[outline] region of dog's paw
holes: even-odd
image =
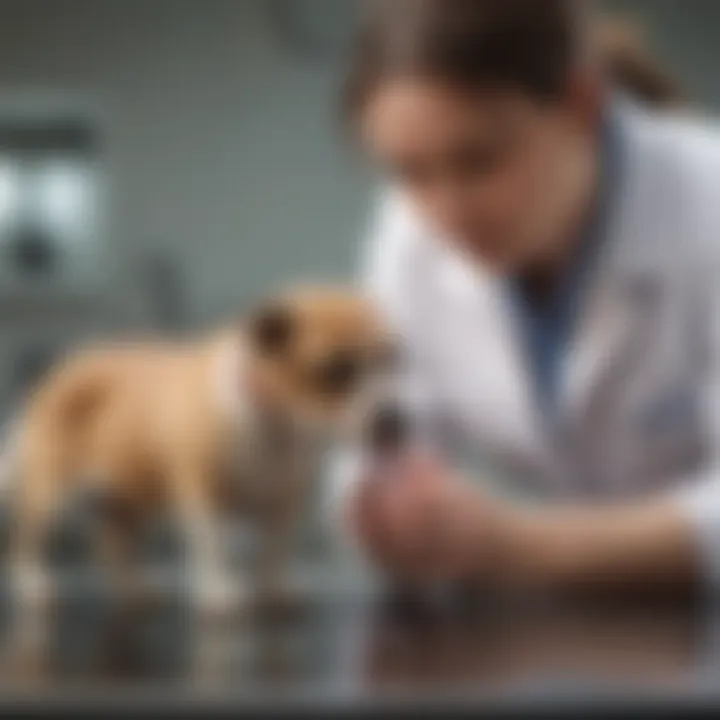
[[[52,578],[41,567],[15,566],[10,571],[12,606],[12,622],[4,639],[0,653],[0,678],[4,681],[20,687],[25,683],[32,684],[43,674],[47,659],[50,636],[49,614],[51,610],[55,589]]]
[[[49,604],[52,597],[53,583],[51,576],[44,568],[34,565],[13,567],[11,578],[13,593],[23,607],[30,608],[44,608]]]
[[[285,578],[284,580],[258,586],[254,595],[254,607],[262,613],[281,616],[290,615],[300,610],[307,604],[308,594]]]
[[[207,575],[203,574],[195,579],[192,592],[195,610],[206,616],[224,616],[240,611],[246,603],[247,595],[242,584],[233,578],[217,575]]]

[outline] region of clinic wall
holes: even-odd
[[[333,102],[338,82],[338,64],[327,59],[298,56],[277,34],[265,0],[0,0],[0,97],[28,92],[74,98],[97,116],[104,141],[112,199],[110,225],[115,300],[131,312],[142,313],[136,269],[150,250],[160,247],[176,256],[189,279],[191,324],[212,320],[288,281],[350,276],[367,187],[349,151],[345,152]]]
[[[19,90],[68,94],[91,106],[97,114],[105,144],[111,191],[110,243],[114,282],[108,291],[127,312],[144,313],[136,271],[149,250],[159,247],[172,253],[188,276],[190,323],[209,321],[291,279],[349,277],[367,200],[367,181],[340,134],[334,107],[340,64],[335,57],[307,58],[297,56],[279,37],[268,13],[271,0],[0,0],[0,95]],[[720,4],[712,0],[632,0],[608,4],[626,8],[649,25],[655,42],[702,100],[720,106],[720,91],[713,72],[718,49],[714,35],[720,21]],[[330,1],[334,7],[351,6],[351,0]]]

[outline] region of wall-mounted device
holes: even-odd
[[[3,292],[22,291],[42,285],[44,290],[77,292],[89,285],[97,285],[102,247],[100,236],[100,173],[98,139],[93,126],[81,120],[72,118],[4,118],[0,115],[0,265],[0,286]]]
[[[0,344],[0,418],[10,417],[29,389],[58,355],[91,337],[104,325],[109,302],[105,257],[103,172],[97,126],[81,114],[44,108],[39,113],[36,101],[32,111],[0,105],[0,333],[4,341]]]

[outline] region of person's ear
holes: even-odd
[[[248,325],[250,340],[254,349],[261,354],[267,356],[276,356],[285,352],[291,343],[295,332],[295,318],[291,309],[279,304],[274,304],[263,307],[251,314]]]

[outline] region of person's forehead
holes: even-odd
[[[399,148],[415,144],[440,145],[464,137],[491,141],[540,115],[542,108],[530,99],[516,93],[490,91],[471,93],[444,85],[409,79],[392,81],[378,91],[367,107],[363,119],[363,129],[366,137],[371,143]]]

